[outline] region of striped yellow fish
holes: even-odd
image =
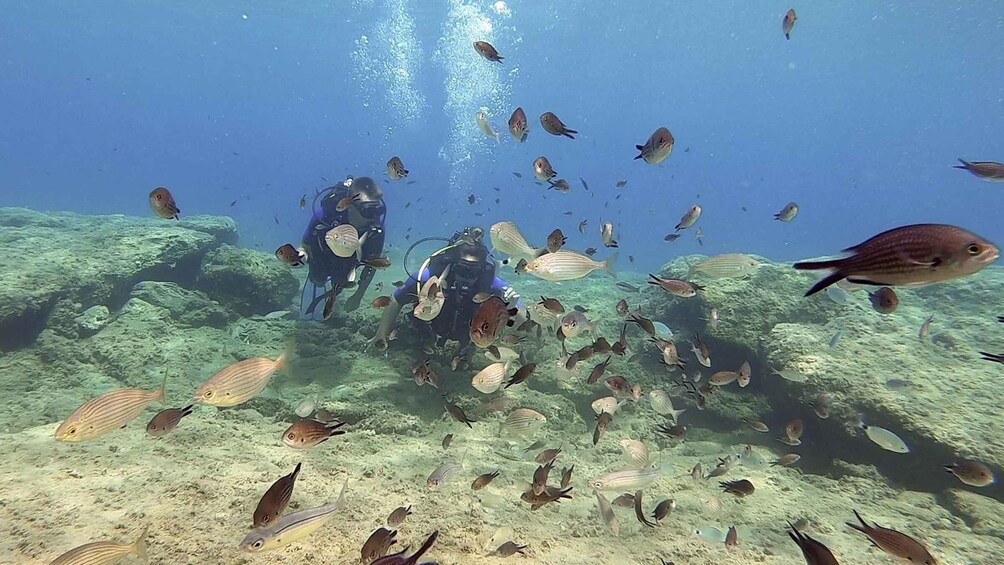
[[[144,561],[148,561],[146,542],[147,530],[144,530],[134,543],[128,544],[123,544],[110,541],[101,541],[89,543],[70,550],[52,561],[50,565],[112,565],[128,555],[134,554]]]
[[[703,261],[689,265],[690,274],[699,273],[714,279],[731,278],[739,278],[754,274],[761,264],[755,259],[747,255],[735,253],[731,254],[725,254],[709,258]]]
[[[164,403],[166,379],[157,391],[147,391],[140,389],[122,389],[109,392],[88,401],[81,406],[57,428],[54,436],[57,441],[66,442],[76,442],[94,439],[121,428],[140,415],[151,402]]]
[[[534,433],[546,423],[546,417],[538,412],[528,408],[517,408],[510,413],[504,421],[500,423],[499,434],[506,432],[518,435],[528,435]]]
[[[603,262],[595,261],[588,257],[574,252],[561,250],[557,252],[543,255],[526,265],[526,272],[547,281],[557,282],[582,278],[596,270],[602,270],[614,277],[612,266],[617,257],[616,252]]]
[[[515,224],[506,220],[492,225],[489,233],[493,249],[508,256],[508,261],[517,261],[522,258],[531,261],[538,256],[545,250],[533,248],[528,243]]]
[[[232,407],[243,403],[255,397],[265,388],[274,372],[283,369],[285,365],[285,352],[275,360],[264,358],[252,358],[237,362],[220,371],[198,388],[194,396],[194,401],[202,404],[219,407]]]
[[[657,467],[647,467],[638,469],[628,469],[611,472],[589,481],[589,486],[595,490],[606,491],[639,490],[645,489],[657,480],[661,475],[661,470]]]
[[[239,546],[243,551],[253,553],[275,550],[302,539],[323,526],[344,504],[344,499],[348,480],[346,479],[339,496],[335,502],[322,506],[293,513],[281,518],[270,527],[256,530],[247,535]]]

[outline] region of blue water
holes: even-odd
[[[184,214],[230,214],[240,222],[243,244],[270,250],[299,236],[309,216],[297,206],[300,196],[350,175],[374,175],[387,189],[390,241],[403,244],[404,228],[414,225],[413,234],[450,235],[459,224],[514,220],[537,245],[555,226],[565,230],[572,248],[598,247],[600,218],[617,223],[622,256],[634,255],[638,271],[652,269],[680,253],[746,251],[784,260],[831,253],[895,225],[927,221],[956,223],[1000,244],[1004,227],[992,210],[1004,209],[1004,192],[952,167],[956,158],[1004,161],[1004,4],[990,1],[911,3],[814,2],[796,7],[800,16],[789,42],[781,33],[781,19],[790,3],[586,2],[510,2],[511,17],[496,14],[488,2],[381,0],[346,2],[66,2],[39,0],[6,4],[0,28],[0,99],[4,119],[0,145],[0,204],[96,213],[150,214],[145,196],[154,186],[169,186]],[[673,155],[657,168],[632,160],[637,145],[659,126],[669,127],[677,141]],[[668,247],[663,237],[694,202],[704,207],[702,248],[691,234]],[[574,190],[562,195],[532,183],[531,161],[545,154]],[[575,142],[543,133],[536,117],[549,110],[582,134]],[[527,144],[516,144],[504,129],[509,113],[523,105],[532,127]],[[477,131],[473,117],[481,105],[489,108],[503,136],[500,146]],[[416,184],[389,183],[383,164],[400,154]],[[483,61],[469,44],[474,39],[489,39],[506,59],[502,66]],[[800,203],[801,214],[791,225],[774,222],[771,216],[790,200]],[[574,228],[585,217],[591,221],[587,239]]]

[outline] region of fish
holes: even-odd
[[[889,287],[883,287],[875,292],[869,292],[869,300],[874,310],[882,314],[891,314],[897,309],[899,302],[899,298],[893,289]]]
[[[677,232],[690,228],[698,221],[702,213],[702,207],[696,204],[687,210],[675,227]]]
[[[486,367],[477,373],[473,378],[471,383],[473,388],[484,394],[489,394],[498,390],[506,376],[509,366],[509,362],[497,362]]]
[[[515,109],[508,120],[508,129],[513,138],[518,142],[522,143],[526,141],[529,132],[527,120],[525,113],[521,106]]]
[[[537,367],[537,363],[527,363],[520,367],[514,374],[503,388],[507,389],[511,386],[522,383],[529,379]]]
[[[773,369],[771,373],[777,375],[785,380],[799,383],[808,381],[808,377],[796,371],[787,369]]]
[[[346,258],[355,255],[361,259],[363,245],[368,237],[369,232],[359,236],[357,229],[351,224],[346,223],[334,227],[327,231],[324,237],[325,243],[335,256],[342,258]]]
[[[578,131],[570,129],[552,112],[546,112],[540,116],[540,122],[544,131],[556,136],[564,136],[574,140],[575,138],[573,134],[578,134]]]
[[[649,467],[642,469],[627,469],[610,472],[593,479],[588,482],[589,486],[594,489],[600,491],[609,491],[638,490],[647,488],[653,484],[661,475],[661,470],[657,467]]]
[[[589,321],[584,313],[574,310],[561,318],[560,329],[565,338],[574,339],[584,332],[589,332],[595,335],[599,323]],[[580,356],[580,360],[586,358]]]
[[[510,308],[501,298],[493,295],[484,302],[480,304],[470,322],[469,335],[473,343],[480,348],[487,348],[499,339],[504,329],[514,325],[514,318],[517,313],[517,308]]]
[[[765,423],[758,421],[751,421],[745,418],[742,418],[742,421],[748,425],[752,430],[762,433],[769,433],[769,427]]]
[[[883,449],[896,453],[908,453],[910,450],[904,441],[891,431],[878,427],[868,425],[861,421],[858,426],[865,431],[866,436],[874,443]]]
[[[443,449],[445,450],[449,448],[455,436],[451,433],[445,435],[441,443]]]
[[[910,536],[894,530],[874,525],[867,524],[855,509],[854,513],[861,525],[847,521],[846,525],[864,534],[877,547],[887,554],[913,564],[926,565],[937,565],[937,561],[923,544]]]
[[[166,187],[156,187],[149,195],[149,202],[151,207],[155,214],[161,218],[179,220],[180,210],[177,206],[172,194]]]
[[[584,253],[588,256],[591,257],[597,253],[597,249],[592,247],[591,247],[584,249]]]
[[[488,61],[502,63],[504,57],[500,56],[495,47],[489,43],[484,41],[475,41],[473,44],[474,48],[478,54]]]
[[[652,133],[644,145],[635,145],[640,154],[633,159],[642,159],[647,163],[653,165],[658,165],[670,156],[676,140],[666,127],[660,127]]]
[[[609,412],[604,411],[596,416],[596,422],[592,438],[593,442],[593,445],[597,445],[612,421],[613,415]]]
[[[615,536],[619,536],[619,527],[616,518],[616,516],[610,503],[599,491],[593,491],[597,499],[598,510],[601,520]]]
[[[760,266],[760,262],[747,255],[734,253],[720,255],[689,265],[690,274],[699,273],[712,279],[735,278],[741,278],[755,273]]]
[[[147,434],[153,437],[162,437],[167,435],[174,431],[183,417],[190,415],[193,410],[193,405],[189,405],[183,408],[174,408],[162,410],[149,421],[146,428]]]
[[[639,468],[648,467],[651,463],[649,452],[647,447],[639,440],[623,439],[618,442],[624,451],[624,454],[628,462]]]
[[[943,465],[946,471],[954,475],[964,484],[975,487],[985,487],[994,484],[995,477],[992,471],[984,464],[980,462],[972,460],[958,460],[953,463],[948,465]]]
[[[391,527],[396,527],[405,521],[406,518],[412,514],[411,509],[411,505],[397,508],[389,515],[386,524]]]
[[[703,471],[702,467],[700,462],[697,462],[692,469],[690,473],[692,480],[696,482],[700,482],[704,478]]]
[[[962,278],[978,272],[998,259],[1001,252],[994,244],[961,228],[943,224],[915,224],[888,230],[854,246],[844,249],[850,256],[834,260],[804,261],[795,263],[794,268],[800,270],[816,270],[829,269],[831,273],[811,287],[804,296],[810,296],[843,279],[856,284],[879,286],[919,286]]]
[[[325,423],[310,419],[302,419],[289,426],[282,436],[283,443],[295,449],[308,449],[316,446],[334,436],[345,434],[346,430],[339,429],[346,424],[340,421]]]
[[[718,371],[711,376],[708,380],[708,384],[715,386],[726,386],[734,382],[739,379],[739,373],[734,371]]]
[[[532,261],[542,254],[543,250],[531,247],[515,224],[507,221],[494,223],[489,230],[490,239],[493,249],[508,256],[508,260],[521,259]]]
[[[664,391],[658,389],[654,389],[649,392],[649,400],[652,407],[658,414],[670,417],[671,421],[675,424],[680,416],[687,409],[682,409],[678,410],[674,409],[670,396]]]
[[[156,402],[161,403],[165,401],[166,379],[157,391],[152,391],[130,388],[110,391],[87,401],[76,410],[64,421],[59,425],[54,434],[56,440],[62,442],[75,442],[92,440],[124,427],[142,413],[149,404]]]
[[[611,356],[608,356],[605,361],[602,362],[593,367],[587,380],[587,384],[594,384],[599,381],[602,377],[606,370],[611,360]]]
[[[920,327],[918,334],[919,340],[923,342],[928,336],[930,331],[931,326],[934,320],[934,316],[933,314],[926,318]]]
[[[571,188],[567,180],[563,179],[559,179],[556,181],[547,181],[549,184],[548,188],[553,189],[559,192],[566,193],[570,192]]]
[[[618,401],[614,396],[609,396],[607,397],[603,397],[596,400],[591,403],[591,407],[595,414],[599,415],[603,413],[607,413],[614,414],[627,400]]]
[[[270,526],[254,530],[245,537],[239,546],[244,552],[255,553],[275,550],[304,538],[320,528],[332,518],[337,511],[343,507],[348,480],[346,480],[341,489],[338,499],[331,503],[321,506],[300,511],[280,518]]]
[[[650,279],[649,284],[658,286],[671,295],[684,298],[696,297],[697,291],[704,290],[704,286],[697,284],[675,279],[666,279],[658,277],[653,274],[649,274]]]
[[[569,494],[573,487],[568,487],[563,489],[547,486],[541,494],[535,494],[532,488],[526,491],[521,495],[521,500],[531,504],[531,511],[536,510],[550,503],[555,502],[560,503],[560,499],[569,499],[573,498]]]
[[[719,482],[725,493],[731,494],[737,497],[742,498],[751,495],[755,492],[755,487],[749,480],[745,479],[734,481]]]
[[[98,541],[85,544],[72,549],[56,558],[50,565],[112,565],[119,562],[123,558],[133,553],[144,562],[148,562],[146,539],[150,528],[145,528],[133,543],[125,544],[109,541]]]
[[[420,387],[427,383],[431,385],[434,388],[438,389],[438,376],[432,367],[429,359],[418,360],[413,366],[412,372],[416,384]]]
[[[580,181],[584,189],[587,191],[589,190],[589,186],[587,182],[582,178],[580,176]]]
[[[790,40],[790,34],[797,20],[797,16],[794,9],[789,9],[784,16],[782,22],[782,30],[786,39],[786,40]]]
[[[831,348],[836,348],[841,340],[843,336],[844,332],[844,328],[840,328],[830,339],[828,345]]]
[[[279,247],[275,252],[276,258],[281,262],[291,267],[298,267],[302,266],[307,258],[306,254],[294,248],[291,244],[287,243]]]
[[[518,553],[525,555],[524,549],[528,547],[527,545],[520,545],[512,541],[507,541],[501,545],[494,551],[494,555],[500,557],[509,557]]]
[[[552,448],[550,449],[546,449],[542,451],[535,457],[535,461],[540,464],[545,465],[543,464],[553,463],[557,457],[561,454],[562,450],[561,448]]]
[[[299,208],[303,211],[306,207],[306,198],[307,194],[305,193],[304,193],[301,198],[299,202]]]
[[[418,550],[408,558],[403,555],[409,550],[409,546],[397,553],[384,556],[369,564],[371,565],[414,565],[418,564],[420,558],[433,546],[439,535],[439,530],[432,533]],[[427,565],[429,562],[423,562],[423,565]]]
[[[397,531],[380,527],[373,532],[364,543],[361,549],[362,562],[368,564],[386,555],[392,545],[397,542],[396,537]]]
[[[381,310],[385,308],[390,304],[391,300],[391,296],[380,296],[372,301],[372,306],[376,309]]]
[[[409,171],[405,167],[401,159],[397,156],[393,156],[386,164],[386,169],[389,177],[393,180],[400,180],[407,177],[409,175]]]
[[[540,429],[547,421],[545,416],[534,410],[527,408],[516,408],[500,423],[499,432],[499,436],[504,432],[519,435],[529,435]]]
[[[570,483],[574,469],[574,465],[562,471],[562,475],[560,481],[560,488],[565,489]]]
[[[710,351],[707,345],[699,334],[695,334],[695,340],[692,344],[692,351],[700,364],[706,367],[710,368],[712,364],[710,356]]]
[[[385,256],[377,257],[360,261],[363,265],[377,269],[385,269],[391,267],[391,262],[389,258]]]
[[[561,249],[567,240],[560,229],[556,229],[548,236],[546,248],[549,252],[554,253]]]
[[[265,358],[249,358],[230,365],[215,374],[195,391],[194,401],[201,404],[219,407],[229,407],[236,406],[252,399],[264,390],[273,374],[285,368],[286,354],[282,353],[276,360]]]
[[[750,384],[751,380],[751,367],[749,361],[744,361],[740,368],[739,372],[738,383],[741,388],[745,388]]]
[[[829,416],[832,403],[832,395],[825,392],[823,392],[818,394],[814,400],[809,403],[816,415],[821,419],[827,419]]]
[[[466,425],[470,428],[472,428],[471,424],[477,421],[469,418],[461,407],[452,403],[443,395],[446,402],[446,408],[449,414],[457,421]]]
[[[791,446],[796,446],[801,444],[800,439],[804,431],[804,423],[802,419],[793,419],[785,425],[785,438],[779,438],[779,440]]]
[[[840,565],[832,553],[825,545],[811,537],[801,532],[793,525],[789,522],[788,524],[791,530],[788,534],[795,543],[799,546],[807,565]]]
[[[672,234],[668,234],[664,237],[664,241],[672,243],[681,237],[681,234],[675,233],[670,233]]]
[[[521,274],[525,273],[527,264],[528,264],[527,259],[523,258],[520,258],[515,267],[514,270],[516,274]]]
[[[476,122],[479,129],[484,135],[495,139],[497,143],[500,143],[501,136],[494,128],[490,122],[490,117],[488,108],[484,107],[481,107],[476,114]]]
[[[783,456],[770,463],[770,466],[778,466],[785,467],[790,466],[797,462],[801,457],[800,455],[796,454],[787,454]]]
[[[550,179],[558,175],[547,158],[543,156],[541,156],[534,160],[532,165],[535,177],[542,182],[549,182]]]
[[[695,237],[697,241],[700,246],[703,246],[703,234],[702,230],[699,226],[695,233]]]
[[[640,287],[631,284],[623,281],[619,281],[614,285],[618,288],[627,292],[636,293],[640,292]]]
[[[431,491],[437,490],[446,483],[462,471],[462,467],[461,463],[454,461],[447,461],[442,464],[433,471],[427,479],[427,488]]]
[[[643,490],[637,490],[634,495],[634,506],[636,518],[640,523],[648,527],[653,528],[657,526],[657,524],[648,520],[643,509]]]
[[[361,197],[361,193],[356,193],[345,197],[339,200],[336,204],[335,208],[337,212],[343,212],[349,208],[355,203],[359,201]]]
[[[610,248],[617,248],[618,244],[614,237],[614,228],[612,223],[607,222],[601,225],[601,236],[604,246]]]
[[[616,182],[616,187],[618,188],[622,188],[627,185],[628,181],[626,180],[620,180]]]
[[[616,253],[602,262],[595,261],[588,257],[577,253],[564,250],[554,253],[546,254],[534,259],[526,265],[526,272],[546,281],[557,282],[578,279],[586,276],[596,270],[604,271],[612,276],[616,276],[612,269],[617,257]]]
[[[996,162],[968,162],[960,158],[957,160],[962,164],[952,167],[958,169],[965,170],[983,180],[994,182],[1004,182],[1004,164]]]
[[[790,222],[796,217],[799,211],[799,207],[795,202],[790,202],[784,206],[778,214],[774,214],[774,219],[785,223]]]
[[[619,317],[623,317],[627,315],[630,308],[628,302],[624,299],[620,299],[615,306],[615,311]]]
[[[259,528],[267,527],[276,521],[288,505],[297,478],[301,470],[302,463],[298,463],[292,472],[280,478],[273,483],[261,498],[253,514],[253,528]]]
[[[658,503],[652,514],[657,523],[669,516],[676,507],[676,502],[672,499],[664,499]]]
[[[584,234],[587,226],[588,224],[588,220],[582,220],[578,225],[578,230],[580,234]]]
[[[493,472],[483,474],[479,476],[472,482],[471,486],[472,490],[480,490],[489,485],[494,479],[498,477],[500,473],[500,469],[498,469]]]
[[[553,466],[553,459],[551,462],[545,463],[538,466],[533,475],[531,486],[531,489],[534,495],[538,496],[542,495],[547,487],[547,482],[549,474]]]

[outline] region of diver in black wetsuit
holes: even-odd
[[[468,227],[448,240],[448,245],[428,258],[418,273],[414,274],[394,294],[390,304],[385,308],[377,333],[369,343],[381,352],[387,348],[388,337],[404,304],[419,302],[419,280],[423,285],[422,293],[426,291],[425,284],[433,275],[442,278],[441,286],[444,297],[444,301],[440,311],[428,320],[422,319],[413,311],[410,319],[425,339],[436,341],[436,347],[443,347],[447,341],[457,341],[461,346],[460,355],[465,358],[475,349],[470,347],[470,321],[480,305],[472,300],[477,293],[484,292],[498,296],[507,303],[519,305],[519,296],[509,284],[495,275],[496,265],[483,241],[484,231],[479,227]]]
[[[345,301],[345,310],[352,311],[359,307],[363,296],[375,273],[374,267],[365,266],[357,281],[356,271],[362,262],[382,256],[385,237],[384,229],[386,209],[381,190],[373,179],[366,177],[358,177],[325,189],[316,196],[314,202],[314,213],[302,237],[303,250],[306,254],[309,268],[307,284],[314,285],[311,300],[305,311],[308,316],[332,292],[337,296],[341,290],[358,284],[357,290]],[[334,227],[343,224],[350,224],[356,228],[361,242],[361,252],[347,257],[337,257],[325,242],[325,234]],[[336,210],[338,203],[348,197],[354,197],[351,204],[343,211]],[[332,286],[331,290],[318,295],[318,288],[326,289],[330,280]]]

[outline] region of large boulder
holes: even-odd
[[[287,308],[299,290],[299,282],[289,269],[269,254],[228,245],[223,245],[208,254],[203,262],[195,285],[210,297],[236,312],[246,316],[265,313]]]

